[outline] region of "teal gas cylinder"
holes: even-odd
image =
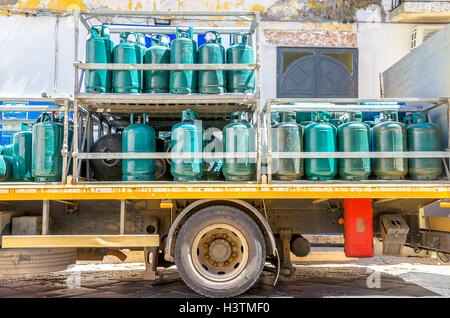
[[[338,115],[334,113],[332,113],[330,117],[330,124],[334,125],[337,128],[344,123],[344,121],[338,117]]]
[[[109,27],[105,25],[98,25],[91,28],[91,35],[86,44],[86,63],[112,63],[113,61],[112,54],[114,43],[110,40]],[[100,92],[102,93],[111,92],[112,88],[112,71],[108,70],[86,70],[86,77],[85,82],[86,92],[90,93],[93,92]]]
[[[441,151],[440,138],[440,131],[437,126],[427,121],[427,114],[423,112],[416,112],[411,115],[411,123],[407,128],[408,151]],[[442,173],[442,158],[423,158],[417,159],[411,158],[408,159],[409,177],[414,180],[436,180]]]
[[[221,37],[219,33],[215,31],[208,31],[205,35],[206,43],[199,47],[197,60],[199,64],[225,64],[225,50],[221,43]],[[198,71],[198,87],[199,93],[223,93],[225,89],[226,72],[222,70],[216,70],[212,71]]]
[[[297,112],[296,115],[296,122],[304,127],[308,126],[309,124],[314,123],[315,119],[315,112]]]
[[[145,35],[143,34],[137,33],[136,47],[137,51],[137,60],[138,64],[143,64],[144,62],[144,57],[146,50],[146,44]],[[138,72],[140,87],[141,90],[143,90],[143,81],[144,79],[143,74],[144,74],[142,70],[139,70]]]
[[[403,117],[403,123],[404,123],[406,128],[411,124],[413,123],[413,114],[410,114]]]
[[[184,110],[182,113],[182,122],[173,126],[171,134],[171,153],[202,153],[204,147],[203,134],[203,129],[200,124],[195,123],[196,112],[192,110]],[[193,158],[191,159],[171,159],[171,173],[175,180],[180,181],[199,181],[204,171],[204,161],[200,158]]]
[[[120,36],[121,43],[115,46],[113,54],[113,59],[114,63],[127,64],[140,64],[139,54],[140,48],[136,43],[137,35],[131,32],[123,32]],[[138,70],[118,70],[113,72],[113,82],[114,92],[119,93],[139,93],[141,90],[140,82],[141,78]]]
[[[134,114],[131,114],[130,125],[123,130],[122,137],[122,152],[137,153],[152,153],[156,152],[156,134],[154,129],[147,124],[147,114],[143,115],[143,122],[140,116],[136,117],[138,121],[134,122]],[[155,179],[155,159],[123,159],[122,166],[122,180],[127,181],[151,181]]]
[[[382,121],[373,127],[373,146],[375,152],[398,152],[407,151],[407,136],[404,124],[398,122],[397,111],[386,111],[381,113],[384,115]],[[376,158],[374,161],[374,174],[379,179],[391,180],[400,179],[404,179],[408,172],[408,160],[404,158]]]
[[[272,152],[301,152],[303,149],[303,130],[302,126],[296,123],[296,112],[286,112],[281,114],[281,123],[275,124],[272,128]],[[297,158],[289,159],[291,158],[272,158],[272,173],[275,179],[288,181],[300,179],[304,173],[303,159]]]
[[[349,113],[349,117],[348,121],[338,127],[338,146],[339,152],[370,152],[371,146],[370,127],[366,124],[362,122],[362,116],[361,112]],[[371,165],[370,158],[353,158],[349,159],[339,159],[339,174],[343,180],[367,180],[371,173]]]
[[[54,115],[52,112],[51,120],[37,123],[33,126],[32,133],[32,177],[38,182],[50,182],[61,181],[62,173],[62,155],[61,151],[63,143],[64,125],[55,121]]]
[[[13,158],[14,152],[14,148],[13,144],[8,144],[10,145],[5,145],[2,150],[2,155],[7,156],[11,158]]]
[[[241,112],[233,112],[231,115],[231,123],[225,126],[223,130],[223,152],[227,153],[246,152],[254,152],[256,151],[255,147],[256,135],[254,130],[244,117],[245,114]],[[249,181],[254,177],[256,168],[256,163],[255,159],[247,158],[227,158],[224,160],[223,171],[224,176],[227,181]]]
[[[271,125],[274,126],[280,123],[281,119],[281,116],[279,112],[272,112],[270,116],[271,118]]]
[[[193,31],[192,26],[188,28],[177,28],[177,38],[173,40],[171,44],[170,63],[175,64],[196,64],[197,44],[195,40],[193,40]],[[196,92],[197,88],[197,72],[193,70],[176,71],[172,70],[170,72],[170,93],[175,93],[188,94]]]
[[[13,137],[13,160],[14,164],[13,173],[13,179],[17,181],[32,181],[32,177],[31,173],[32,167],[32,131],[22,131],[14,134]]]
[[[170,47],[169,49],[170,38],[165,35],[151,35],[151,47],[147,49],[144,58],[144,64],[170,64]],[[153,70],[155,71],[145,71],[144,74],[144,89],[143,87],[145,93],[169,93],[169,71]]]
[[[369,126],[369,128],[371,128],[375,126],[375,122],[373,121],[364,121],[365,124]]]
[[[328,123],[330,113],[322,111],[316,111],[316,122],[305,127],[305,152],[336,152],[337,147],[336,144],[336,138],[337,130],[332,124]],[[326,159],[305,159],[306,176],[310,180],[330,180],[334,178],[337,173],[337,163],[335,158],[328,158]]]
[[[255,58],[253,48],[247,44],[247,34],[233,34],[232,40],[232,44],[226,51],[226,62],[229,64],[254,64]],[[254,71],[250,70],[239,70],[235,71],[227,71],[227,91],[233,93],[249,93],[254,91],[255,82]]]
[[[13,164],[14,166],[13,160],[10,156],[0,155],[0,181],[8,181],[12,178],[13,170]]]

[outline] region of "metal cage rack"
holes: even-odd
[[[50,182],[53,184],[65,184],[70,168],[71,149],[69,143],[69,114],[73,109],[71,100],[67,98],[25,98],[0,98],[0,103],[4,103],[0,107],[1,112],[7,111],[16,112],[60,112],[64,113],[64,128],[63,145],[61,150],[62,158],[62,176],[60,182]],[[6,103],[27,103],[30,102],[49,103],[46,105],[29,105],[25,106],[17,105],[3,105]],[[20,185],[41,184],[38,182],[2,182],[2,185],[14,184],[15,185]]]
[[[181,110],[190,109],[197,111],[199,118],[204,121],[223,119],[234,111],[242,111],[251,113],[257,136],[257,151],[253,153],[232,153],[226,154],[217,152],[212,154],[200,153],[192,156],[208,159],[237,158],[243,157],[257,160],[256,182],[260,182],[261,170],[261,121],[259,101],[260,91],[259,18],[259,12],[228,12],[224,13],[196,12],[173,13],[169,12],[114,12],[92,11],[75,11],[74,16],[75,61],[74,96],[74,137],[75,142],[72,155],[74,160],[74,183],[81,183],[80,174],[81,160],[86,160],[86,170],[89,177],[89,159],[150,159],[185,158],[187,154],[163,153],[89,153],[91,143],[93,128],[92,114],[96,114],[99,119],[98,125],[102,127],[104,122],[110,128],[114,118],[128,117],[131,112],[144,112],[157,121],[168,121],[181,117]],[[207,18],[217,17],[224,19],[233,19],[243,22],[248,27],[193,27],[194,33],[201,34],[209,30],[216,30],[223,34],[247,33],[252,40],[255,54],[255,64],[107,64],[85,63],[79,62],[80,22],[88,31],[92,26],[92,21],[105,19],[109,22],[123,18],[143,19],[146,24],[151,18],[160,17],[183,20],[194,17],[200,18],[207,22]],[[191,94],[159,94],[137,93],[130,94],[110,93],[82,93],[83,78],[85,70],[162,70],[255,70],[255,89],[253,93]],[[176,34],[176,26],[150,26],[146,25],[138,26],[110,25],[110,33],[117,33],[131,31],[145,33],[153,33]],[[83,133],[81,128],[83,120],[85,126]],[[79,110],[86,112],[83,118]],[[153,183],[160,181],[145,181]]]
[[[315,98],[280,98],[276,99],[268,99],[265,104],[262,113],[267,114],[265,123],[267,136],[266,158],[267,162],[267,174],[268,182],[272,184],[272,160],[274,157],[282,159],[295,158],[300,158],[304,159],[309,158],[333,158],[337,159],[342,158],[442,158],[445,171],[448,180],[450,180],[450,173],[445,158],[450,158],[450,148],[443,151],[432,151],[380,152],[272,152],[272,138],[270,116],[271,112],[310,112],[314,111],[349,112],[359,111],[364,112],[398,111],[405,112],[414,112],[423,111],[427,112],[440,106],[445,106],[447,115],[447,126],[450,127],[450,100],[447,98],[393,98],[371,99],[343,98],[325,98],[321,99]],[[297,180],[288,182],[293,183],[309,183],[307,182],[322,183],[395,183],[395,180],[370,180],[356,181],[340,180],[318,181]],[[368,103],[405,103],[396,105],[364,105],[363,102]],[[400,180],[397,182],[408,183],[417,183],[417,181],[405,180]],[[448,129],[448,140],[450,140],[450,129]],[[276,181],[276,183],[283,183],[283,181]],[[428,181],[434,183],[437,181]]]

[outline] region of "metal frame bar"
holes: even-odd
[[[126,64],[116,63],[112,64],[104,63],[74,63],[75,68],[79,70],[254,70],[260,67],[258,64]]]

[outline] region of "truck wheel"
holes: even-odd
[[[0,248],[0,275],[16,275],[42,273],[59,271],[67,269],[68,266],[76,263],[76,248],[23,248],[13,249]]]
[[[266,254],[264,237],[258,225],[247,215],[239,209],[228,206],[211,206],[198,211],[185,222],[178,233],[175,245],[175,262],[179,273],[184,282],[193,290],[202,295],[210,297],[233,297],[246,291],[254,284],[261,274],[265,261]]]

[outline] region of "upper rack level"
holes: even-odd
[[[104,112],[121,114],[135,112],[145,112],[156,116],[163,114],[178,114],[184,109],[196,110],[200,114],[228,115],[234,111],[257,111],[260,93],[260,82],[259,23],[260,19],[259,12],[226,12],[222,13],[210,12],[118,12],[96,11],[75,11],[74,15],[75,31],[75,60],[74,64],[75,72],[74,103],[90,111],[100,113]],[[176,34],[178,27],[192,24],[196,20],[193,30],[193,34],[205,34],[208,30],[217,31],[223,34],[247,34],[249,42],[254,51],[254,64],[152,64],[84,63],[84,57],[80,56],[80,24],[88,31],[96,24],[107,24],[111,34],[131,31],[146,34]],[[85,72],[89,70],[138,70],[142,71],[161,70],[222,70],[226,71],[239,70],[253,70],[255,74],[255,88],[253,93],[192,94],[136,93],[125,94],[119,93],[87,93],[83,91],[83,81]],[[157,24],[158,20],[170,21],[170,25],[149,25],[150,23]],[[132,19],[134,25],[124,25]],[[222,26],[208,26],[217,22]]]

